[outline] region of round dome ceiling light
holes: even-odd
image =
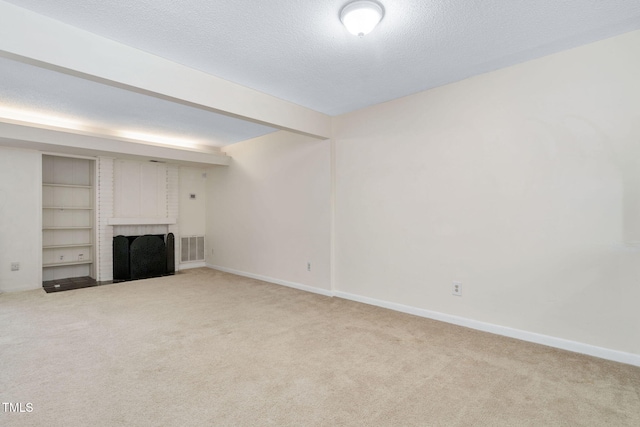
[[[345,5],[340,14],[340,19],[349,32],[360,37],[365,35],[372,31],[384,16],[384,11],[381,5],[376,2],[368,0],[358,0]]]

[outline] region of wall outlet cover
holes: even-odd
[[[462,282],[457,281],[453,281],[452,284],[452,294],[455,296],[462,296]]]

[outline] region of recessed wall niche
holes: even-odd
[[[63,290],[71,283],[90,283],[95,281],[94,219],[95,215],[94,206],[95,195],[94,190],[94,160],[85,158],[76,158],[48,155],[42,155],[42,247],[43,288],[48,291]]]

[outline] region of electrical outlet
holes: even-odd
[[[63,261],[64,259],[64,255],[60,255],[59,258],[60,261]]]
[[[11,262],[11,271],[19,271],[20,269],[20,263],[18,262]]]
[[[452,284],[452,294],[455,296],[462,296],[462,282],[457,281],[453,281]]]
[[[311,271],[311,263],[309,262],[307,262],[307,271]]]

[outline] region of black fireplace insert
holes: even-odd
[[[117,282],[170,275],[175,274],[175,246],[173,232],[166,235],[161,234],[137,236],[125,236],[121,235],[113,237],[113,281]]]

